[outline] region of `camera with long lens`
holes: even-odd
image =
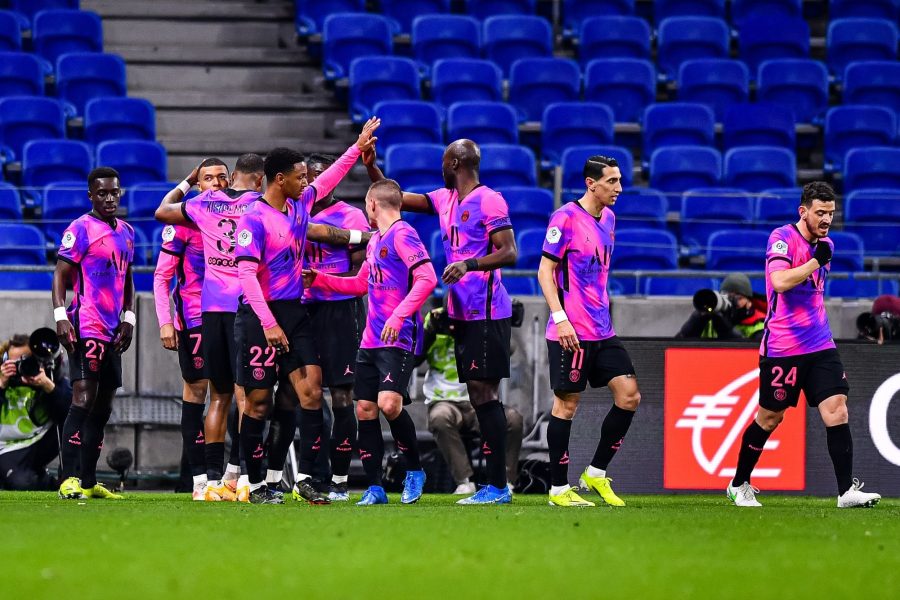
[[[856,323],[859,334],[862,337],[875,340],[880,342],[900,341],[900,316],[887,312],[876,313],[868,312],[864,312],[858,316]]]
[[[36,377],[43,369],[52,367],[53,362],[59,352],[60,345],[55,331],[45,327],[35,330],[29,337],[30,355],[23,356],[15,361],[16,371],[16,377],[20,379],[24,377]]]
[[[694,294],[693,299],[693,306],[699,312],[704,314],[711,313],[721,313],[730,312],[732,307],[732,302],[728,295],[709,289],[701,289]]]

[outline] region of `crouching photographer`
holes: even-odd
[[[748,276],[741,274],[731,274],[723,282],[719,292],[708,289],[699,290],[693,297],[694,311],[677,334],[675,338],[726,339],[745,339],[760,340],[764,332],[765,315],[767,306],[764,298],[754,295]]]
[[[59,442],[57,425],[64,422],[72,396],[72,389],[67,379],[59,375],[59,344],[55,331],[42,327],[30,335],[18,334],[0,344],[2,359],[0,366],[0,488],[11,490],[50,490],[56,488],[45,467],[58,455]]]
[[[859,315],[856,322],[860,339],[868,339],[881,345],[885,343],[900,343],[900,297],[892,295],[883,295],[876,298],[873,304],[871,312],[865,312]]]

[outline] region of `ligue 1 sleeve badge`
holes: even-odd
[[[76,239],[75,234],[71,231],[66,231],[62,239],[61,244],[65,249],[70,249],[74,246]]]
[[[245,229],[239,233],[238,238],[238,244],[242,247],[247,247],[252,243],[253,237],[252,233],[249,230]]]
[[[170,242],[175,239],[176,231],[173,225],[168,225],[163,229],[162,234],[162,238],[164,242]]]

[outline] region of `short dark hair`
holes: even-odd
[[[227,167],[226,163],[219,158],[215,157],[210,157],[203,160],[199,165],[198,170],[203,168],[215,166],[224,166],[227,172]]]
[[[836,202],[836,196],[834,190],[828,183],[821,181],[813,181],[804,186],[801,194],[800,205],[809,208],[812,206],[813,200],[817,199],[824,202]]]
[[[105,178],[119,178],[119,174],[114,168],[101,166],[94,169],[89,173],[87,179],[89,189],[95,180]]]
[[[376,197],[376,202],[381,205],[387,205],[398,208],[402,205],[402,190],[398,182],[392,179],[382,179],[371,184],[369,188],[369,193],[374,193]]]
[[[279,147],[271,150],[266,156],[264,162],[264,171],[267,181],[272,182],[279,173],[288,173],[294,170],[296,164],[304,162],[304,158],[302,154],[289,148],[283,147]]]
[[[235,164],[234,171],[247,174],[254,174],[264,172],[264,160],[260,155],[253,153],[246,153],[239,156]]]
[[[306,161],[308,165],[317,164],[321,164],[326,166],[330,166],[336,162],[336,158],[334,155],[323,153],[313,153],[309,155]]]
[[[609,167],[619,167],[618,162],[613,158],[600,155],[593,155],[586,160],[583,169],[583,178],[587,178],[589,177],[596,180],[602,177],[604,168]]]

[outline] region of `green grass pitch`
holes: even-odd
[[[722,496],[626,496],[626,508],[563,509],[547,506],[545,496],[516,496],[513,505],[494,507],[456,507],[454,496],[426,495],[417,505],[405,506],[392,494],[390,505],[364,508],[345,504],[317,507],[290,502],[283,506],[258,506],[229,503],[192,503],[187,495],[132,493],[123,501],[60,501],[52,493],[0,493],[0,558],[3,598],[166,598],[217,599],[245,597],[313,599],[496,598],[614,598],[618,600],[649,598],[860,598],[900,598],[900,499],[887,499],[874,509],[837,510],[834,499],[761,495],[765,508],[738,510]]]

